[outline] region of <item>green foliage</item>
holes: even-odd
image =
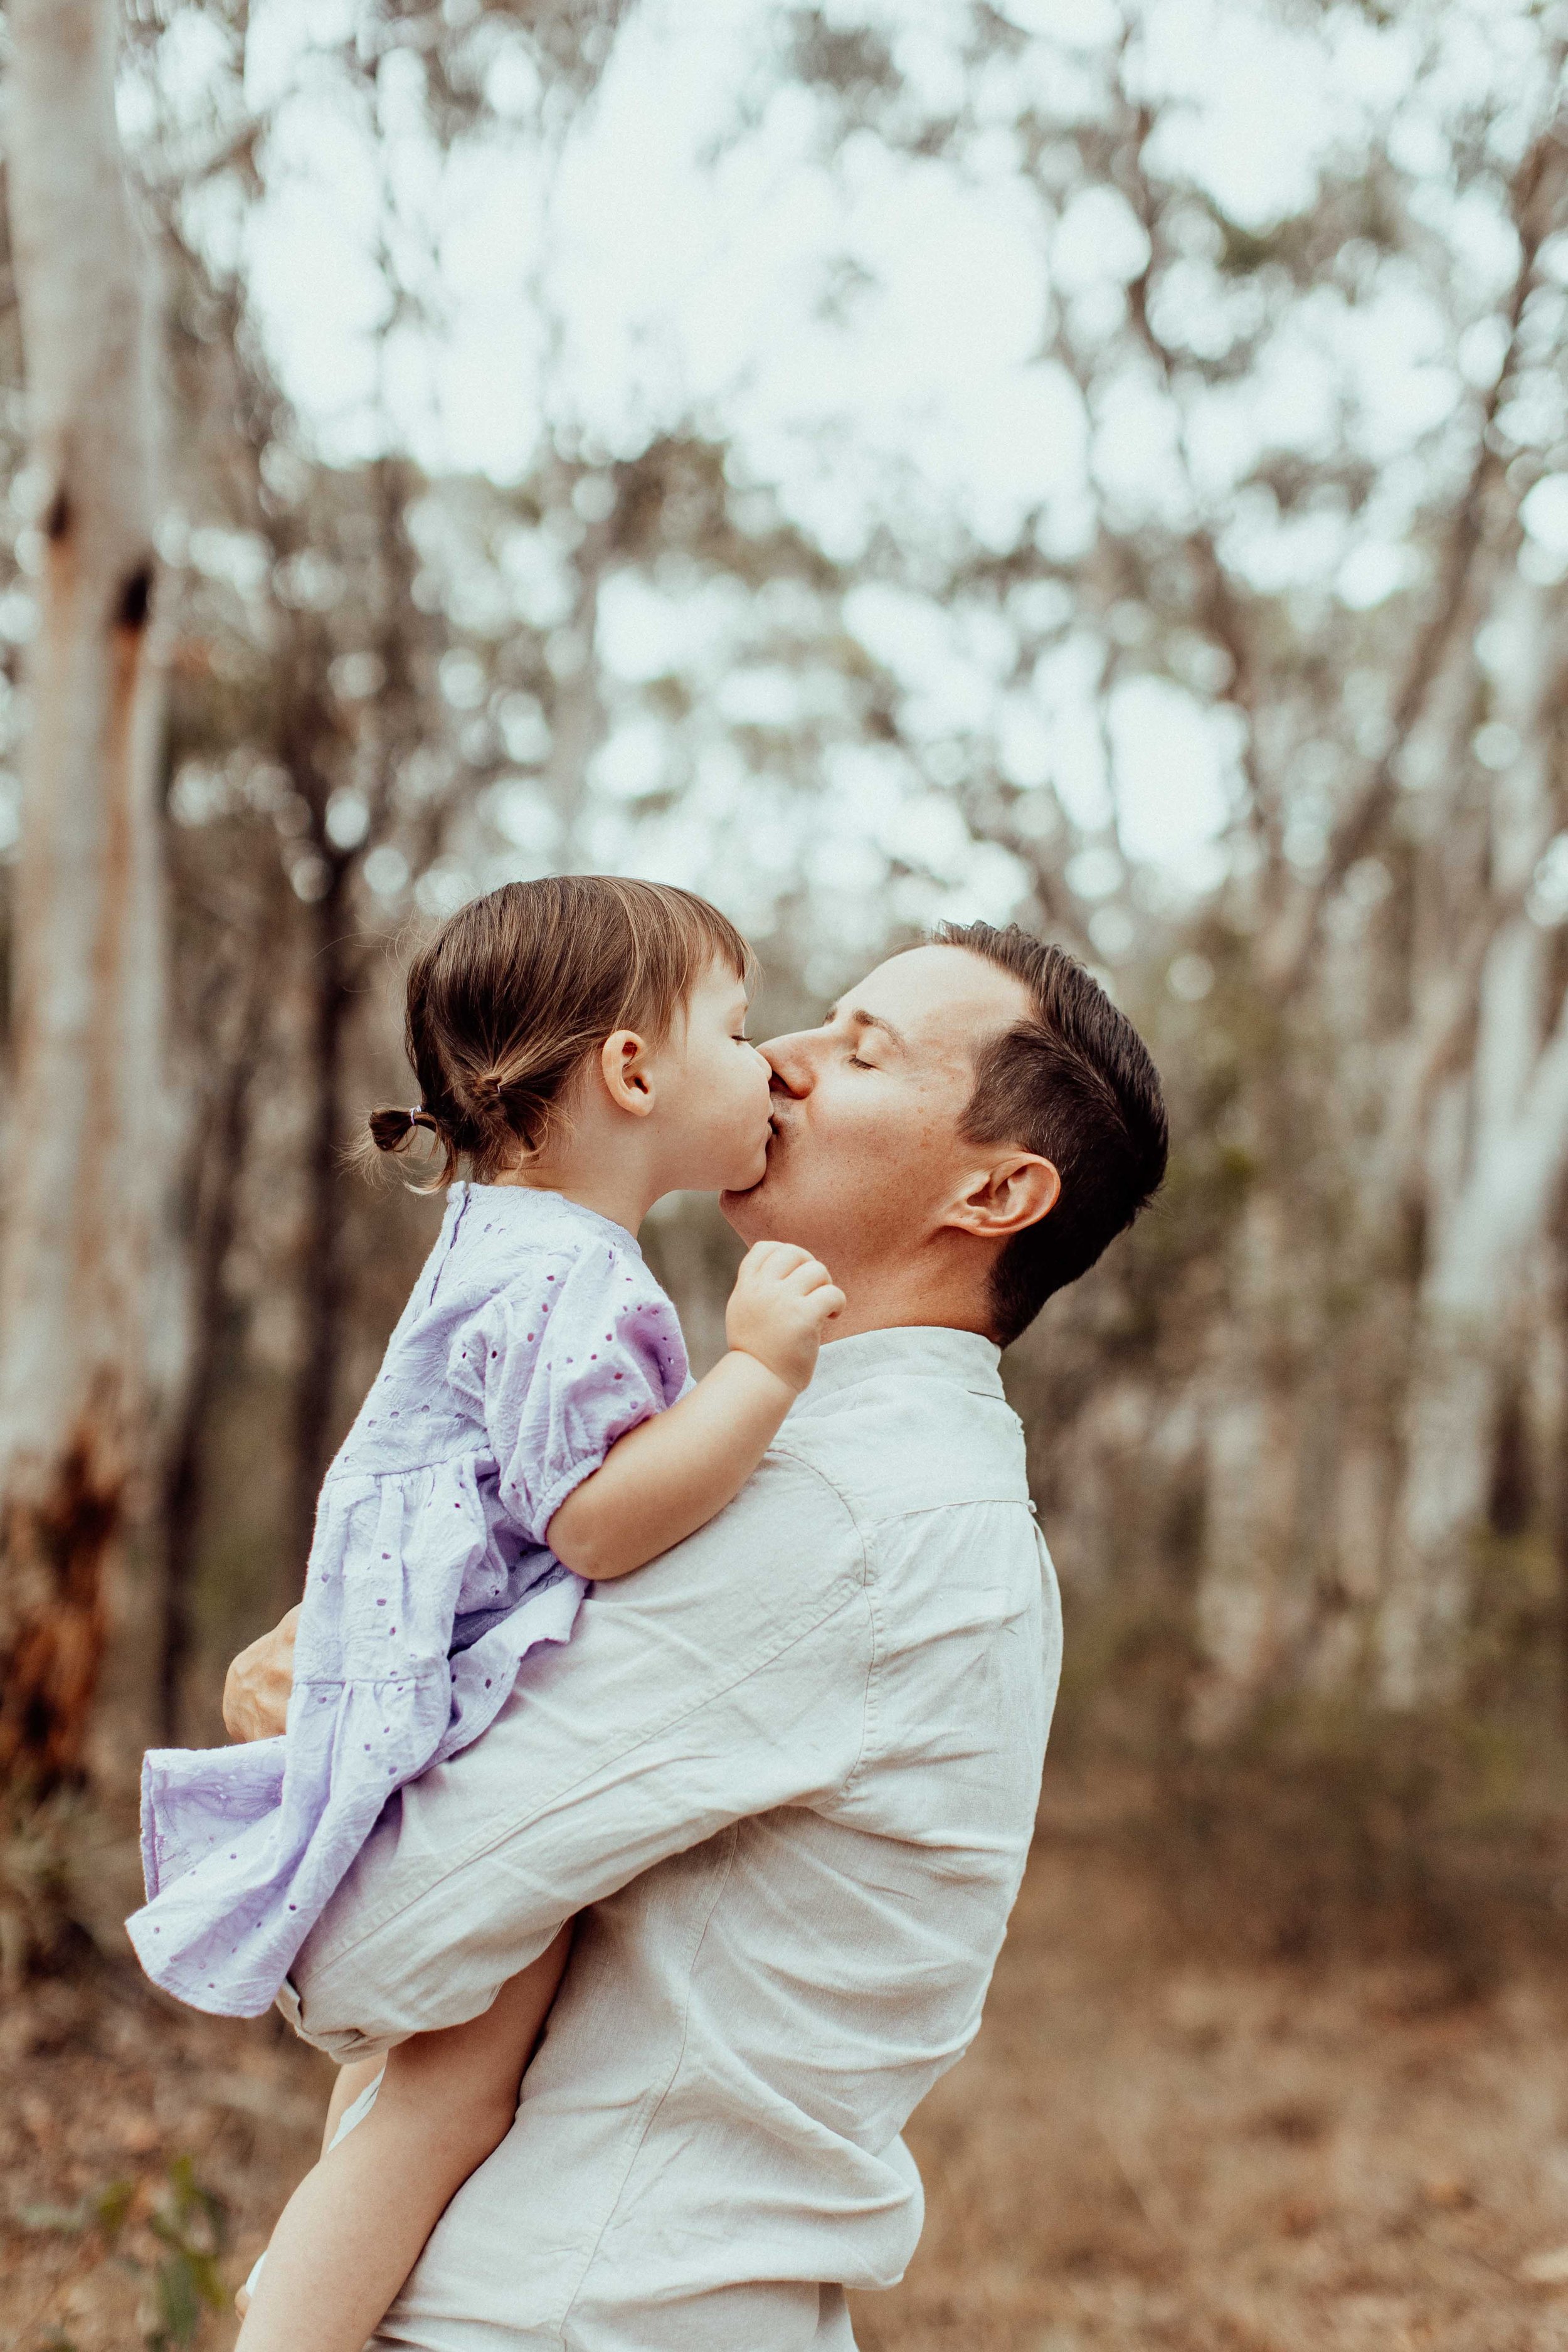
[[[204,2312],[222,2310],[230,2299],[218,2268],[227,2238],[227,2214],[223,2200],[198,2180],[192,2158],[181,2155],[168,2164],[166,2180],[144,2222],[145,2230],[161,2251],[153,2256],[121,2243],[137,2198],[137,2182],[120,2178],[68,2208],[43,2202],[17,2208],[14,2220],[24,2229],[83,2239],[95,2231],[105,2252],[143,2284],[142,2340],[146,2352],[181,2352],[198,2342]],[[47,2340],[41,2352],[73,2352],[67,2338],[58,2333]]]
[[[109,2247],[115,2245],[136,2192],[135,2181],[119,2178],[103,2189],[79,2200],[75,2205],[65,2207],[44,2201],[20,2204],[13,2212],[16,2224],[26,2231],[77,2236],[97,2228]]]
[[[226,2240],[226,2212],[220,2198],[198,2183],[191,2158],[175,2158],[168,2168],[169,2188],[160,2208],[150,2218],[149,2228],[166,2250],[154,2273],[158,2323],[147,2335],[148,2352],[170,2352],[195,2342],[204,2309],[222,2310],[228,2298],[216,2267]]]
[[[124,2178],[112,2182],[97,2198],[95,2209],[95,2219],[108,2243],[112,2246],[118,2239],[135,2193],[135,2183]]]
[[[1294,1696],[1262,1713],[1241,1736],[1207,1750],[1174,1748],[1156,1769],[1145,1829],[1187,1936],[1264,1954],[1300,1958],[1345,1948],[1419,1949],[1442,1967],[1452,1999],[1470,1999],[1487,1988],[1510,1941],[1560,1944],[1562,1906],[1555,1827],[1563,1755],[1561,1737],[1458,1707],[1398,1717],[1355,1703],[1317,1704]]]

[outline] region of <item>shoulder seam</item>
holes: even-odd
[[[839,1500],[864,1546],[879,1533],[910,1519],[979,1506],[1005,1505],[1028,1510],[1031,1499],[1027,1493],[971,1493],[942,1501],[902,1507],[868,1517],[837,1482],[811,1457],[786,1438],[775,1438],[770,1451],[787,1454],[790,1460],[812,1475]]]
[[[825,1487],[836,1497],[850,1522],[861,1545],[864,1562],[866,1529],[861,1515],[846,1491],[822,1466],[791,1442],[787,1436],[775,1436],[767,1451],[773,1454],[784,1456]]]

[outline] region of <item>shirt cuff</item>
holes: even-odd
[[[352,2028],[316,2033],[305,2024],[300,1997],[290,1978],[285,1977],[277,1995],[275,2004],[300,2038],[334,2059],[340,2064],[373,2056],[383,2056],[404,2037],[365,2035]]]

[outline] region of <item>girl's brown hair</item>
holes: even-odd
[[[431,1189],[449,1185],[465,1161],[477,1181],[487,1181],[542,1146],[556,1119],[568,1085],[588,1055],[618,1028],[637,1030],[655,1047],[715,960],[749,982],[754,960],[735,926],[706,901],[673,886],[589,874],[509,884],[461,908],[415,958],[407,981],[405,1044],[423,1097],[415,1109],[378,1109],[369,1116],[369,1136],[380,1153],[399,1153],[421,1127],[434,1131],[444,1155]]]

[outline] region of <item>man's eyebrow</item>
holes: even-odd
[[[907,1052],[907,1040],[897,1026],[884,1017],[858,1008],[846,1010],[837,1004],[829,1009],[827,1023],[829,1026],[842,1015],[860,1029],[874,1027],[883,1032],[899,1050]]]

